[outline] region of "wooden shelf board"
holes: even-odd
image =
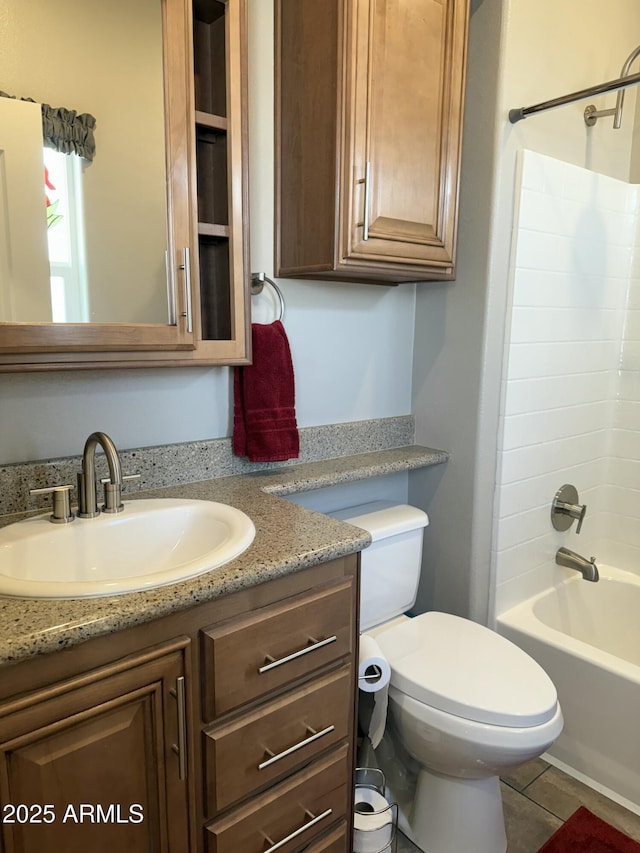
[[[229,226],[210,223],[206,223],[198,222],[198,233],[200,236],[219,237],[224,237],[228,238],[230,233]]]
[[[195,120],[197,125],[214,129],[227,131],[228,121],[226,117],[197,110],[195,112]]]

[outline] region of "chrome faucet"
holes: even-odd
[[[93,518],[101,514],[97,504],[95,465],[95,452],[98,444],[103,448],[108,464],[110,478],[105,484],[105,503],[102,511],[109,513],[117,513],[123,511],[123,506],[121,498],[122,480],[122,472],[121,465],[117,450],[112,440],[104,432],[93,432],[86,441],[83,454],[82,465],[82,472],[78,474],[78,518]]]
[[[556,562],[557,564],[580,572],[585,580],[595,582],[599,581],[599,574],[595,559],[593,556],[588,560],[575,552],[564,547],[560,547],[556,554]]]

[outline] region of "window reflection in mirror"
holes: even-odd
[[[56,322],[89,322],[90,310],[86,271],[81,158],[74,154],[68,155],[45,147],[44,151],[45,201],[48,253],[50,276],[52,320]]]
[[[0,98],[0,322],[167,323],[166,265],[167,219],[161,0],[111,0],[106,4],[83,0],[2,0],[0,90],[18,99]],[[93,162],[48,150],[45,157],[62,158],[62,165],[46,159],[53,191],[45,187],[40,102],[95,116],[96,153]],[[57,221],[47,215],[55,194]]]

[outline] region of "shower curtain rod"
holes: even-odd
[[[509,110],[509,121],[514,124],[530,115],[568,104],[597,95],[619,90],[640,83],[640,73],[625,76],[554,99],[527,107]]]

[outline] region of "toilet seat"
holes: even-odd
[[[432,611],[406,621],[378,634],[376,640],[391,666],[391,685],[414,699],[442,711],[476,722],[500,726],[526,728],[540,725],[551,720],[557,711],[557,695],[554,685],[541,667],[527,654],[504,637],[481,625],[454,615]]]

